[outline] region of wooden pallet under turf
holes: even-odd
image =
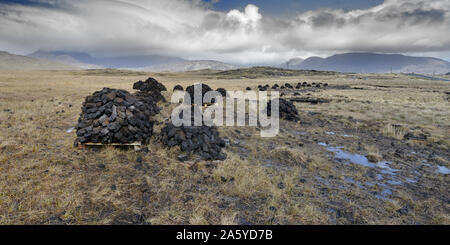
[[[124,146],[125,147],[129,147],[133,146],[134,150],[138,151],[139,150],[140,150],[142,145],[141,142],[125,143],[110,143],[106,144],[102,143],[93,143],[87,142],[89,143],[83,143],[79,144],[79,148],[83,148],[95,146],[100,147],[109,147],[107,146],[116,147],[120,147]]]

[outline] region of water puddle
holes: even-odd
[[[337,134],[336,132],[330,131],[326,131],[328,132],[324,132],[328,135],[338,135],[342,137],[350,138],[351,137],[355,137],[354,135],[342,134]]]
[[[431,167],[431,163],[430,165],[427,160],[422,160],[422,165],[429,167]]]
[[[404,182],[397,180],[389,180],[386,182],[392,185],[400,185]]]
[[[447,168],[443,166],[438,165],[438,172],[442,174],[450,174],[450,169]]]
[[[386,196],[392,195],[392,191],[389,189],[383,189],[380,194],[376,194],[375,197],[377,197],[379,199],[387,201],[393,200],[391,199]]]
[[[380,181],[381,180],[383,179],[383,175],[379,174],[376,174],[376,179]]]
[[[67,128],[66,133],[70,133],[74,131],[73,130],[76,128],[74,127],[72,127],[68,129]]]
[[[386,184],[378,183],[379,186],[383,187],[383,188],[380,193],[376,193],[375,196],[377,198],[385,201],[389,201],[393,200],[391,199],[387,196],[391,196],[393,193],[392,191]]]
[[[345,137],[355,137],[353,135],[343,134],[340,136]]]
[[[406,182],[411,183],[417,183],[417,180],[410,178],[406,178]]]
[[[344,147],[337,147],[329,146],[325,143],[323,142],[319,142],[318,144],[327,148],[327,150],[332,152],[335,153],[335,158],[348,160],[353,163],[356,164],[367,167],[373,168],[377,167],[382,169],[382,173],[386,174],[395,175],[395,172],[399,170],[390,168],[387,161],[382,161],[375,163],[370,162],[367,158],[368,157],[358,154],[351,153],[343,150],[341,149]]]
[[[386,200],[390,200],[389,196],[392,195],[392,190],[387,184],[391,186],[400,185],[404,183],[396,178],[396,173],[398,170],[390,167],[388,161],[382,161],[375,163],[369,162],[367,158],[363,155],[352,153],[342,150],[343,147],[340,146],[336,147],[330,146],[326,143],[322,142],[318,142],[319,145],[326,147],[327,150],[333,152],[335,158],[339,163],[343,160],[366,167],[372,168],[376,168],[380,169],[380,173],[375,175],[375,179],[379,182],[385,179],[386,184],[383,183],[375,183],[383,188],[379,193],[374,193],[375,197],[379,199]],[[363,188],[360,182],[356,181],[350,177],[346,177],[345,180],[346,182],[351,183]],[[375,184],[371,182],[366,182],[366,186],[372,187]]]
[[[297,135],[307,135],[307,132],[303,131],[294,131],[294,134]]]
[[[346,181],[350,183],[355,184],[356,183],[353,179],[349,177],[345,177],[345,181]]]

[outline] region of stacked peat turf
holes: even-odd
[[[285,83],[285,87],[290,89],[294,88],[293,87],[291,84],[287,83]]]
[[[149,77],[145,82],[141,81],[134,83],[133,88],[133,89],[143,91],[156,91],[160,92],[163,91],[167,91],[166,87],[155,79],[151,77]]]
[[[133,89],[139,90],[139,92],[136,92],[135,95],[136,96],[140,98],[152,97],[155,102],[157,102],[161,101],[165,102],[165,98],[164,97],[161,93],[163,91],[167,91],[166,87],[162,84],[157,81],[156,79],[149,77],[145,82],[141,81],[139,81],[133,84]]]
[[[198,83],[187,87],[186,90],[186,92],[190,95],[191,103],[192,104],[196,103],[195,102],[194,98],[194,94],[195,88],[201,89],[201,103],[203,106],[203,99],[206,93],[210,91],[214,91],[207,85],[202,83]],[[188,104],[190,103],[186,102],[184,102]]]
[[[159,92],[147,91],[138,91],[132,94],[140,100],[145,102],[150,101],[154,101],[152,102],[158,103],[159,101],[166,102],[166,100],[163,95]]]
[[[204,125],[200,126],[183,126],[177,127],[172,124],[172,122],[168,122],[161,130],[162,140],[163,144],[169,147],[174,147],[179,146],[184,153],[178,156],[179,161],[185,161],[189,159],[189,154],[197,154],[204,160],[225,160],[227,156],[221,149],[225,146],[225,142],[219,135],[217,128],[213,126],[212,127]],[[193,123],[193,116],[191,120]]]
[[[284,99],[279,98],[279,118],[280,118],[291,121],[299,121],[298,111],[293,103]],[[268,102],[267,107],[267,115],[271,117],[271,110],[272,100]]]
[[[266,86],[258,85],[258,90],[261,91],[267,91],[267,87]]]
[[[252,89],[249,87],[247,87],[246,90],[249,91]]]
[[[279,86],[278,84],[274,84],[272,87],[272,89],[276,89],[280,87]]]
[[[159,113],[161,109],[157,106],[157,102],[161,100],[165,100],[163,96],[159,93],[154,93],[151,95],[149,95],[149,92],[138,91],[133,94],[138,100],[146,104],[149,110],[150,116],[153,116]]]
[[[223,97],[226,97],[227,92],[226,89],[222,88],[218,88],[216,91],[220,93]]]
[[[100,91],[94,92],[93,95],[86,97],[82,107],[82,111],[79,118],[77,128],[77,138],[75,145],[79,143],[102,143],[106,144],[113,143],[129,143],[138,142],[147,143],[149,138],[153,132],[153,122],[150,118],[156,110],[139,100],[128,92],[124,90],[105,88]]]
[[[173,91],[178,91],[176,90],[183,91],[184,91],[184,88],[180,85],[176,85],[173,89]]]

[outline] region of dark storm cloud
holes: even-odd
[[[428,10],[419,9],[415,9],[411,11],[401,12],[389,12],[385,14],[377,16],[377,20],[387,22],[394,20],[402,20],[402,22],[416,25],[417,24],[425,23],[430,22],[444,22],[445,12],[446,11],[434,9]]]
[[[343,26],[345,23],[345,19],[341,18],[333,13],[327,12],[323,11],[325,12],[319,12],[309,18],[309,20],[312,24],[312,26],[316,28],[321,27],[331,27],[329,26],[339,27]]]
[[[236,63],[279,62],[295,56],[326,55],[338,52],[359,51],[418,53],[435,52],[450,53],[450,2],[446,0],[424,1],[389,0],[372,8],[348,11],[340,9],[320,9],[299,14],[290,17],[280,16],[263,16],[256,5],[249,5],[243,10],[234,9],[226,12],[212,10],[209,5],[200,0],[183,1],[179,0],[110,0],[41,0],[32,5],[16,4],[0,4],[0,49],[26,53],[38,49],[80,51],[90,52],[96,55],[127,55],[150,54],[172,55],[188,58],[217,59]]]

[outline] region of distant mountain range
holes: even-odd
[[[0,70],[54,70],[87,69],[115,68],[137,70],[141,71],[168,72],[178,72],[209,69],[222,71],[243,68],[243,66],[229,64],[214,60],[188,60],[176,57],[153,55],[112,57],[93,57],[87,53],[77,52],[53,51],[45,51],[39,50],[27,56],[16,55],[0,51]],[[429,57],[416,57],[397,54],[355,53],[345,53],[331,56],[326,58],[316,57],[310,57],[306,59],[294,58],[282,64],[272,66],[274,67],[297,70],[309,70],[342,72],[365,73],[387,73],[391,72],[398,73],[445,74],[450,72],[450,62],[440,59]]]
[[[106,57],[93,57],[86,53],[73,52],[55,51],[45,51],[39,50],[27,56],[37,58],[41,58],[79,67],[86,69],[89,68],[116,68],[149,71],[161,71],[178,72],[195,70],[210,69],[221,70],[234,69],[238,67],[234,65],[212,60],[186,60],[181,58],[156,55],[134,56]]]
[[[78,64],[82,66],[93,66],[97,68],[140,68],[153,66],[158,65],[186,61],[180,58],[155,55],[135,56],[102,57],[92,57],[90,54],[78,52],[52,51],[47,51],[39,50],[27,56],[38,58],[43,58],[65,63],[72,64]]]
[[[169,71],[170,72],[178,72],[191,71],[208,69],[215,70],[219,70],[223,71],[226,70],[230,70],[239,68],[239,66],[234,65],[221,62],[213,60],[199,60],[187,61],[186,61],[157,65],[152,66],[140,69],[141,70],[159,72]]]
[[[345,53],[331,56],[326,58],[316,57],[310,57],[302,61],[301,59],[292,59],[280,66],[284,68],[304,70],[314,70],[331,71],[344,72],[367,73],[386,73],[390,72],[399,73],[403,73],[444,74],[450,71],[450,62],[441,59],[429,57],[416,57],[397,54],[356,53]]]
[[[66,64],[45,59],[39,59],[31,57],[12,54],[4,51],[0,51],[0,70],[19,70],[23,71],[28,70],[68,70],[81,69],[79,68]]]
[[[92,57],[88,54],[82,53],[78,53],[72,52],[74,53],[61,52],[55,51],[57,52],[48,52],[39,50],[35,52],[28,55],[27,56],[32,58],[49,60],[73,66],[82,68],[83,69],[92,69],[101,68],[101,66],[98,66],[90,63],[92,59]]]
[[[301,58],[293,58],[291,59],[279,66],[281,68],[291,69],[295,69],[295,67],[297,67],[305,60]]]

